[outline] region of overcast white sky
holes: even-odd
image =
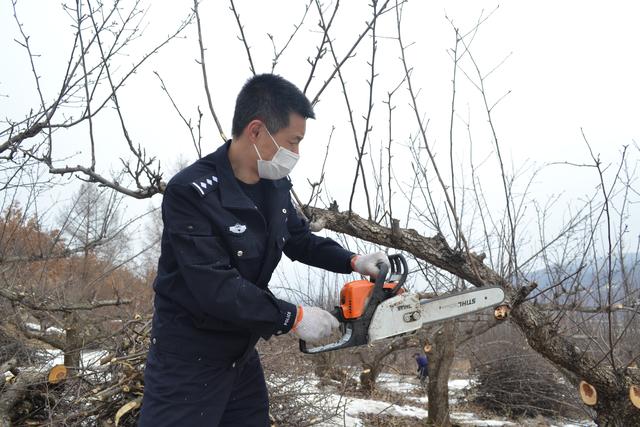
[[[403,35],[414,76],[423,116],[429,121],[428,135],[439,156],[448,155],[452,68],[450,50],[454,45],[454,33],[447,17],[464,32],[471,30],[481,16],[491,15],[475,36],[470,50],[484,73],[501,64],[484,82],[491,103],[510,92],[493,111],[498,138],[510,169],[519,170],[523,164],[538,165],[554,161],[589,162],[589,155],[581,134],[581,128],[606,163],[616,161],[623,145],[633,145],[640,137],[640,3],[633,1],[504,1],[410,1],[404,6]],[[220,141],[210,119],[203,94],[194,26],[140,70],[122,92],[121,99],[133,138],[155,154],[169,167],[180,156],[189,161],[196,157],[185,127],[172,109],[152,71],[159,71],[185,115],[195,119],[198,105],[205,115],[205,151],[213,151]],[[316,108],[317,120],[309,123],[300,163],[292,176],[299,192],[306,194],[305,179],[317,179],[330,127],[336,126],[329,161],[327,187],[345,208],[352,177],[353,141],[338,80],[333,81]],[[212,95],[225,131],[229,136],[234,99],[242,83],[251,75],[229,2],[204,0],[201,9]],[[24,0],[17,2],[18,13],[31,42],[46,98],[52,98],[58,86],[72,35],[71,22],[57,2]],[[0,48],[4,55],[0,72],[0,116],[18,119],[38,103],[26,52],[14,40],[19,38],[10,0],[0,0]],[[272,47],[266,33],[272,34],[281,47],[303,13],[305,1],[236,1],[258,73],[271,70]],[[403,78],[395,34],[395,13],[389,13],[380,19],[375,102],[372,143],[377,145],[386,139],[386,94]],[[468,141],[464,121],[469,119],[478,163],[493,147],[478,93],[459,70],[457,93],[457,115],[454,133],[458,169],[468,162]],[[313,5],[307,20],[274,71],[302,86],[310,72],[306,58],[314,55],[319,38],[317,13]],[[121,57],[122,69],[148,46],[172,30],[193,4],[188,0],[153,3],[144,19],[145,36],[134,44],[129,56]],[[577,198],[593,192],[597,177],[590,171],[560,167],[546,169],[535,182],[536,198],[563,191]],[[368,37],[344,69],[360,136],[362,132],[361,115],[365,114],[370,43]],[[343,1],[332,33],[339,56],[343,56],[369,17],[367,2]],[[126,150],[113,114],[98,122],[100,165],[103,171],[119,168],[117,157]],[[408,103],[406,88],[398,92],[394,131],[397,142],[404,145],[417,128]],[[74,160],[80,161],[88,150],[79,131],[58,138],[60,154],[79,153]],[[329,61],[318,73],[307,94],[313,97],[331,69]],[[396,170],[409,171],[407,153],[394,156]],[[474,70],[467,58],[461,69],[472,75]],[[494,174],[486,181],[498,185],[498,174]]]

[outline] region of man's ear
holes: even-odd
[[[255,119],[250,122],[246,125],[245,131],[250,142],[255,143],[258,138],[260,133],[265,126],[263,122],[259,120]]]

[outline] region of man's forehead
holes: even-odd
[[[290,114],[289,126],[286,128],[288,135],[296,139],[301,140],[304,138],[306,130],[306,119],[303,117],[295,113]]]
[[[302,139],[305,135],[305,129],[300,129],[290,126],[282,129],[283,133],[285,133],[287,137],[299,139]]]

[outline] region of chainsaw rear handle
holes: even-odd
[[[391,269],[384,263],[378,263],[379,273],[374,281],[374,288],[372,292],[363,315],[356,319],[345,319],[339,307],[336,307],[331,313],[340,321],[343,334],[339,340],[328,344],[309,348],[304,340],[299,340],[299,347],[302,352],[308,354],[315,354],[368,344],[368,329],[372,318],[378,305],[387,298],[397,293],[404,283],[406,279],[408,270],[405,258],[400,254],[389,255]],[[396,281],[397,283],[393,289],[391,295],[385,292],[384,285],[387,280],[387,275],[389,275],[389,281]]]

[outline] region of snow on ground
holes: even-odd
[[[415,402],[419,404],[426,405],[428,401],[426,394],[416,378],[392,374],[382,373],[379,377],[377,382],[378,388],[400,393],[423,394],[423,396],[407,396],[407,400]],[[449,400],[450,404],[457,404],[459,400],[463,395],[463,391],[472,385],[473,380],[463,379],[455,379],[448,382],[450,394]]]
[[[415,402],[417,406],[407,405],[399,405],[385,401],[350,397],[337,394],[328,394],[326,402],[330,407],[343,408],[331,420],[323,422],[320,426],[325,427],[360,427],[364,425],[360,418],[362,414],[384,415],[402,417],[413,417],[418,422],[426,419],[428,415],[426,391],[415,377],[383,373],[378,377],[378,384],[380,388],[405,395],[407,400]],[[469,412],[451,412],[450,416],[453,422],[461,425],[473,427],[511,427],[519,425],[506,420],[488,419],[481,419],[477,414]],[[472,384],[473,380],[459,379],[449,381],[450,403],[455,404],[463,395],[463,391]],[[90,350],[82,352],[82,365],[86,370],[99,366],[100,361],[107,353],[102,350]],[[314,376],[309,378],[294,380],[289,379],[284,383],[293,388],[306,387],[310,393],[325,393],[318,388],[319,380]],[[49,369],[56,364],[62,364],[64,358],[61,350],[43,350],[44,354],[49,356],[46,363],[41,369]],[[576,422],[571,423],[559,424],[553,427],[591,427],[596,425],[590,421]],[[267,379],[267,383],[273,386],[279,380]]]
[[[347,427],[360,427],[364,425],[358,416],[362,414],[369,414],[408,417],[413,417],[417,420],[423,420],[427,418],[429,412],[424,408],[428,401],[426,396],[407,396],[407,400],[415,401],[420,406],[402,405],[397,405],[390,402],[369,399],[355,398],[336,395],[332,395],[332,402],[337,406],[342,403],[345,407],[345,411],[338,414],[333,420],[320,424],[324,427],[342,426]],[[383,373],[379,376],[377,384],[380,388],[403,394],[425,393],[423,388],[414,377]],[[497,420],[482,420],[473,414],[452,412],[451,416],[452,420],[462,425],[475,426],[516,426],[516,424],[507,421]],[[463,389],[469,386],[470,380],[451,380],[448,385],[452,395],[458,395]],[[452,400],[457,400],[452,396]]]
[[[469,387],[470,387],[473,382],[472,380],[466,379],[458,379],[454,380],[450,380],[448,383],[449,390],[463,390]]]
[[[29,322],[28,322],[24,324],[27,328],[33,331],[44,332],[49,332],[64,333],[64,330],[60,328],[52,326],[50,326],[45,329],[42,328],[41,325],[35,323]]]
[[[416,382],[412,381],[408,381],[408,377],[394,374],[386,373],[381,373],[378,377],[376,382],[376,386],[383,389],[392,391],[400,393],[412,392],[416,392],[420,390],[421,386]]]
[[[25,369],[34,372],[47,372],[54,366],[60,364],[64,364],[64,355],[61,350],[53,349],[43,349],[38,351],[41,356],[43,357],[44,361],[41,365],[35,366],[21,367],[21,369]],[[89,371],[94,370],[100,366],[100,360],[107,355],[107,352],[103,350],[83,350],[81,353],[81,368]],[[1,373],[6,378],[13,376],[8,370],[7,372]]]
[[[95,367],[100,365],[100,360],[108,354],[105,350],[83,350],[81,353],[81,366],[84,368],[88,368]],[[46,360],[45,367],[50,368],[57,364],[64,364],[64,353],[60,350],[45,349],[41,351],[45,356]]]
[[[334,395],[336,404],[341,403],[346,404],[345,412],[336,415],[333,420],[319,424],[324,427],[335,427],[339,426],[350,427],[361,427],[363,424],[359,417],[360,414],[382,414],[396,416],[405,416],[414,417],[418,419],[426,419],[428,413],[425,409],[404,405],[395,405],[388,402],[365,399],[345,397],[340,398],[340,396]]]
[[[100,360],[108,354],[103,350],[83,350],[81,353],[80,372],[84,374],[88,374],[99,375],[95,377],[102,381],[111,379],[111,374],[107,372],[103,372],[100,368]],[[61,350],[53,349],[42,349],[37,351],[44,360],[42,364],[35,366],[27,366],[19,367],[20,370],[36,373],[47,373],[54,366],[60,364],[64,364],[64,355]],[[0,372],[0,380],[4,379],[5,382],[14,376],[9,370],[5,372]]]
[[[519,425],[512,422],[501,420],[485,420],[478,418],[478,414],[463,412],[453,412],[449,415],[453,421],[459,424],[472,426],[476,427],[513,426]]]
[[[428,411],[425,407],[428,402],[427,396],[407,396],[407,400],[416,402],[417,406],[405,405],[397,405],[390,402],[371,399],[356,398],[334,394],[330,396],[329,402],[336,407],[343,405],[344,409],[331,420],[319,425],[326,427],[360,427],[364,425],[360,418],[361,414],[370,414],[409,417],[414,417],[418,421],[427,419]],[[379,387],[391,391],[404,394],[427,394],[417,380],[411,376],[406,376],[390,374],[380,374],[378,382]],[[479,415],[469,412],[450,412],[451,420],[458,424],[471,427],[514,427],[520,425],[511,421],[495,419],[482,419]],[[454,403],[462,394],[463,390],[472,384],[472,380],[460,379],[449,381],[450,402]],[[557,427],[590,427],[596,425],[589,421],[558,425]]]

